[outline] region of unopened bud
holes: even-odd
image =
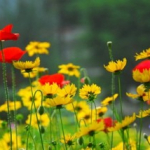
[[[149,136],[145,133],[143,133],[143,136],[146,140],[148,137]]]
[[[41,116],[44,112],[44,107],[42,106],[40,106],[38,110],[38,111]]]
[[[16,117],[17,122],[18,121],[22,121],[24,117],[23,116],[22,114],[17,114]]]
[[[84,142],[83,136],[82,138],[81,136],[78,140],[79,145],[82,145]]]
[[[45,133],[45,129],[42,125],[40,128],[40,130],[41,134]]]
[[[108,41],[107,44],[108,48],[110,48],[111,50],[112,46],[112,41]]]

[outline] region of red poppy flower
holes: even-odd
[[[5,40],[17,40],[19,38],[19,34],[17,33],[11,33],[13,25],[11,24],[10,24],[6,26],[1,30],[0,31],[0,41]]]
[[[53,84],[51,83],[57,83],[61,88],[64,84],[65,79],[64,75],[60,74],[61,73],[57,73],[55,74],[49,75],[45,75],[40,78],[39,81],[43,86],[45,83]]]
[[[105,127],[106,128],[102,131],[107,132],[108,132],[107,129],[107,128],[112,127],[113,127],[116,121],[115,122],[112,118],[108,117],[108,118],[97,119],[98,124],[100,121],[104,121]]]
[[[12,61],[16,61],[20,59],[21,59],[21,57],[27,52],[25,51],[24,51],[17,47],[7,47],[9,48],[4,48],[3,51],[5,59],[6,64],[7,63],[12,63]],[[2,49],[0,52],[0,62],[3,62],[2,57]]]
[[[137,65],[136,66],[133,70],[133,71],[138,70],[141,72],[143,72],[143,70],[147,69],[145,70],[149,70],[150,68],[150,60],[145,60],[141,62]]]

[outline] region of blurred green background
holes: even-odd
[[[58,65],[69,63],[69,62],[87,69],[88,74],[93,82],[96,83],[102,87],[101,99],[111,95],[111,74],[105,71],[103,65],[108,63],[110,61],[106,41],[113,41],[113,55],[115,60],[120,59],[127,58],[128,62],[126,67],[122,74],[121,81],[124,101],[131,106],[130,110],[124,108],[124,111],[129,114],[134,111],[139,107],[139,102],[130,99],[126,97],[125,92],[135,92],[136,86],[140,84],[134,82],[132,78],[132,68],[140,61],[136,62],[135,61],[134,55],[149,47],[150,40],[149,35],[150,37],[150,1],[144,0],[119,0],[115,1],[111,0],[37,0],[0,0],[0,28],[1,28],[10,23],[14,24],[13,31],[14,32],[20,33],[20,37],[18,41],[8,41],[4,43],[4,47],[11,46],[17,46],[25,50],[26,45],[31,41],[46,41],[51,43],[50,55],[41,55],[41,66],[49,68],[49,74],[56,73],[58,70]],[[16,71],[17,79],[17,86],[26,83],[27,79],[23,79],[22,75],[20,75],[19,71]],[[9,81],[12,78],[8,76],[8,84],[12,85]],[[1,80],[1,91],[3,91],[2,78]],[[23,59],[26,60],[29,56],[24,56]],[[117,85],[116,87],[116,93],[117,91]]]

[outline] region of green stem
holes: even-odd
[[[32,116],[32,107],[34,106],[36,118],[37,120],[38,128],[40,136],[40,137],[42,148],[44,150],[44,146],[41,132],[40,131],[40,124],[37,113],[37,110],[34,99],[35,97],[36,92],[39,91],[42,93],[40,90],[37,90],[33,95],[32,82],[31,84],[30,71],[29,74],[29,81],[31,89],[32,99],[32,101],[30,113],[30,118],[29,129],[29,133],[30,131]],[[29,134],[28,132],[27,141],[27,146],[28,144],[28,140]]]
[[[65,137],[65,135],[63,125],[61,113],[60,109],[58,109],[60,118],[61,125],[63,136],[65,145],[65,149],[67,150],[67,146],[65,140],[66,142]]]
[[[18,150],[18,141],[17,137],[18,133],[17,126],[16,113],[17,115],[16,105],[16,101],[15,92],[16,94],[15,87],[15,73],[13,65],[11,68],[12,76],[12,91],[13,95],[14,107],[14,121],[15,125],[16,139],[16,147]]]
[[[4,52],[3,51],[3,49],[2,40],[1,42],[0,40],[0,44],[1,48],[0,46],[2,53],[2,67],[3,81],[5,93],[5,97],[7,105],[7,117],[9,129],[10,137],[10,150],[12,150],[12,136],[11,121],[11,117],[9,107],[9,95],[7,83],[6,67]]]
[[[119,92],[120,100],[119,98],[120,102],[120,107],[121,117],[121,121],[123,117],[123,114],[122,103],[122,99],[121,86],[120,75],[118,75],[118,80]]]
[[[140,150],[141,144],[142,131],[143,125],[143,120],[142,116],[143,106],[143,101],[141,101],[141,112],[140,125],[139,138],[139,142],[138,143],[139,145],[138,150]]]

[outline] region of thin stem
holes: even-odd
[[[122,99],[121,86],[120,75],[118,75],[118,80],[119,92],[120,100],[119,98],[120,102],[120,109],[121,115],[121,119],[122,121],[123,114],[122,103]]]
[[[95,101],[92,101],[94,105],[95,111],[95,117],[97,121],[97,111]]]
[[[29,129],[27,139],[27,146],[28,144],[28,140],[30,129],[32,117],[32,108],[34,105],[35,113],[36,117],[39,131],[40,137],[42,148],[44,150],[44,146],[41,132],[40,131],[40,124],[37,113],[37,110],[34,100],[36,92],[40,90],[37,90],[33,95],[32,82],[31,84],[30,71],[29,73],[29,81],[31,89],[32,99],[32,101],[30,113],[30,118]],[[41,92],[42,98],[43,96]],[[28,146],[27,147],[28,149]]]
[[[77,115],[73,102],[72,101],[72,105],[74,112],[74,113],[76,120],[77,124],[77,128],[80,127],[78,120]]]
[[[61,113],[60,109],[58,109],[60,118],[61,125],[63,136],[64,140],[65,148],[67,150],[67,146],[65,140],[66,142],[65,137],[65,135],[63,125]]]
[[[2,67],[3,81],[5,93],[5,97],[7,105],[7,117],[9,129],[10,137],[10,150],[12,150],[12,136],[11,121],[11,117],[9,107],[9,94],[8,90],[7,81],[6,69],[5,58],[4,54],[3,49],[2,41],[0,41],[0,46],[2,53]]]
[[[14,68],[12,65],[11,69],[12,75],[12,91],[13,95],[14,107],[14,121],[15,125],[16,139],[16,147],[18,150],[18,141],[17,137],[18,133],[17,126],[16,113],[17,115],[16,105],[16,101],[15,92],[16,94],[15,88],[16,84],[15,86],[15,75]]]
[[[139,145],[138,150],[140,150],[141,144],[141,138],[143,125],[143,120],[142,116],[143,106],[143,101],[141,101],[141,112],[140,125],[139,138],[139,142],[138,143]]]

